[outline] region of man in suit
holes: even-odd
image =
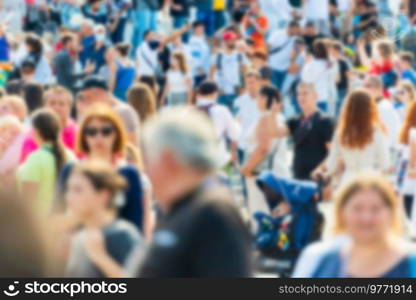
[[[292,136],[294,143],[293,172],[294,178],[301,180],[310,180],[313,172],[327,157],[334,130],[334,120],[319,110],[317,104],[317,94],[313,84],[301,83],[298,87],[298,101],[302,112],[301,115],[295,117],[288,120],[286,126],[279,130],[281,136]]]
[[[95,65],[91,63],[87,63],[85,67],[84,72],[77,73],[74,67],[75,63],[71,56],[78,51],[77,38],[74,34],[66,34],[61,38],[62,50],[58,52],[54,58],[53,62],[57,80],[57,84],[61,85],[65,87],[74,93],[76,92],[76,86],[78,81],[95,70]]]

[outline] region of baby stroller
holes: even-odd
[[[317,183],[310,181],[301,181],[284,178],[280,178],[269,172],[265,172],[257,178],[257,184],[264,194],[268,205],[271,211],[284,202],[289,206],[289,212],[283,215],[276,217],[262,212],[258,212],[253,215],[258,224],[258,228],[255,238],[255,247],[259,253],[259,266],[262,271],[275,272],[282,277],[290,276],[293,270],[296,261],[301,251],[310,243],[320,238],[323,221],[323,216],[318,210],[317,203],[320,198],[323,185],[321,182]]]

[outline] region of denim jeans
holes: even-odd
[[[338,117],[342,110],[342,105],[343,107],[344,100],[347,94],[347,89],[339,89],[338,92],[338,97],[336,105],[336,116]]]
[[[273,70],[272,73],[272,81],[273,85],[279,89],[279,91],[281,91],[285,80],[287,75],[287,72],[285,71]]]
[[[197,13],[197,20],[203,22],[205,27],[206,33],[208,37],[212,37],[214,35],[215,31],[216,24],[215,17],[215,11],[211,10],[198,10]]]
[[[155,31],[157,28],[157,11],[147,10],[135,10],[132,15],[133,25],[132,48],[132,52],[134,56],[137,49],[143,41],[145,32],[149,30]]]

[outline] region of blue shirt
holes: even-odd
[[[82,45],[83,49],[80,53],[80,60],[82,65],[85,66],[86,63],[90,56],[91,56],[89,52],[94,45],[95,43],[95,36],[93,35],[85,37],[82,40]]]
[[[6,37],[0,37],[0,61],[9,61],[9,53],[10,47]]]
[[[86,60],[92,61],[95,64],[96,68],[94,72],[95,73],[97,74],[99,72],[100,68],[106,64],[105,58],[105,54],[107,50],[108,46],[105,44],[99,48],[97,50],[95,43],[86,48]]]
[[[402,78],[403,80],[407,80],[411,81],[415,86],[416,84],[416,72],[412,69],[407,69],[409,70],[405,70],[402,74]]]
[[[352,276],[346,273],[344,269],[345,267],[341,255],[338,250],[333,252],[327,253],[321,260],[311,278],[347,278]],[[416,276],[415,272],[416,260],[416,255],[407,255],[394,266],[383,274],[378,277],[381,278],[413,278]]]

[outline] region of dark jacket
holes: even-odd
[[[238,278],[251,276],[251,252],[249,235],[231,198],[230,192],[219,184],[201,186],[191,193],[177,200],[176,205],[166,214],[159,218],[157,228],[154,234],[152,243],[137,273],[137,277],[156,278],[179,278],[229,277]]]
[[[75,64],[67,50],[63,49],[54,57],[53,63],[56,76],[57,80],[57,84],[61,85],[74,92],[76,91],[76,82],[83,77],[87,74],[83,73],[78,73],[80,74],[75,73],[74,66]]]

